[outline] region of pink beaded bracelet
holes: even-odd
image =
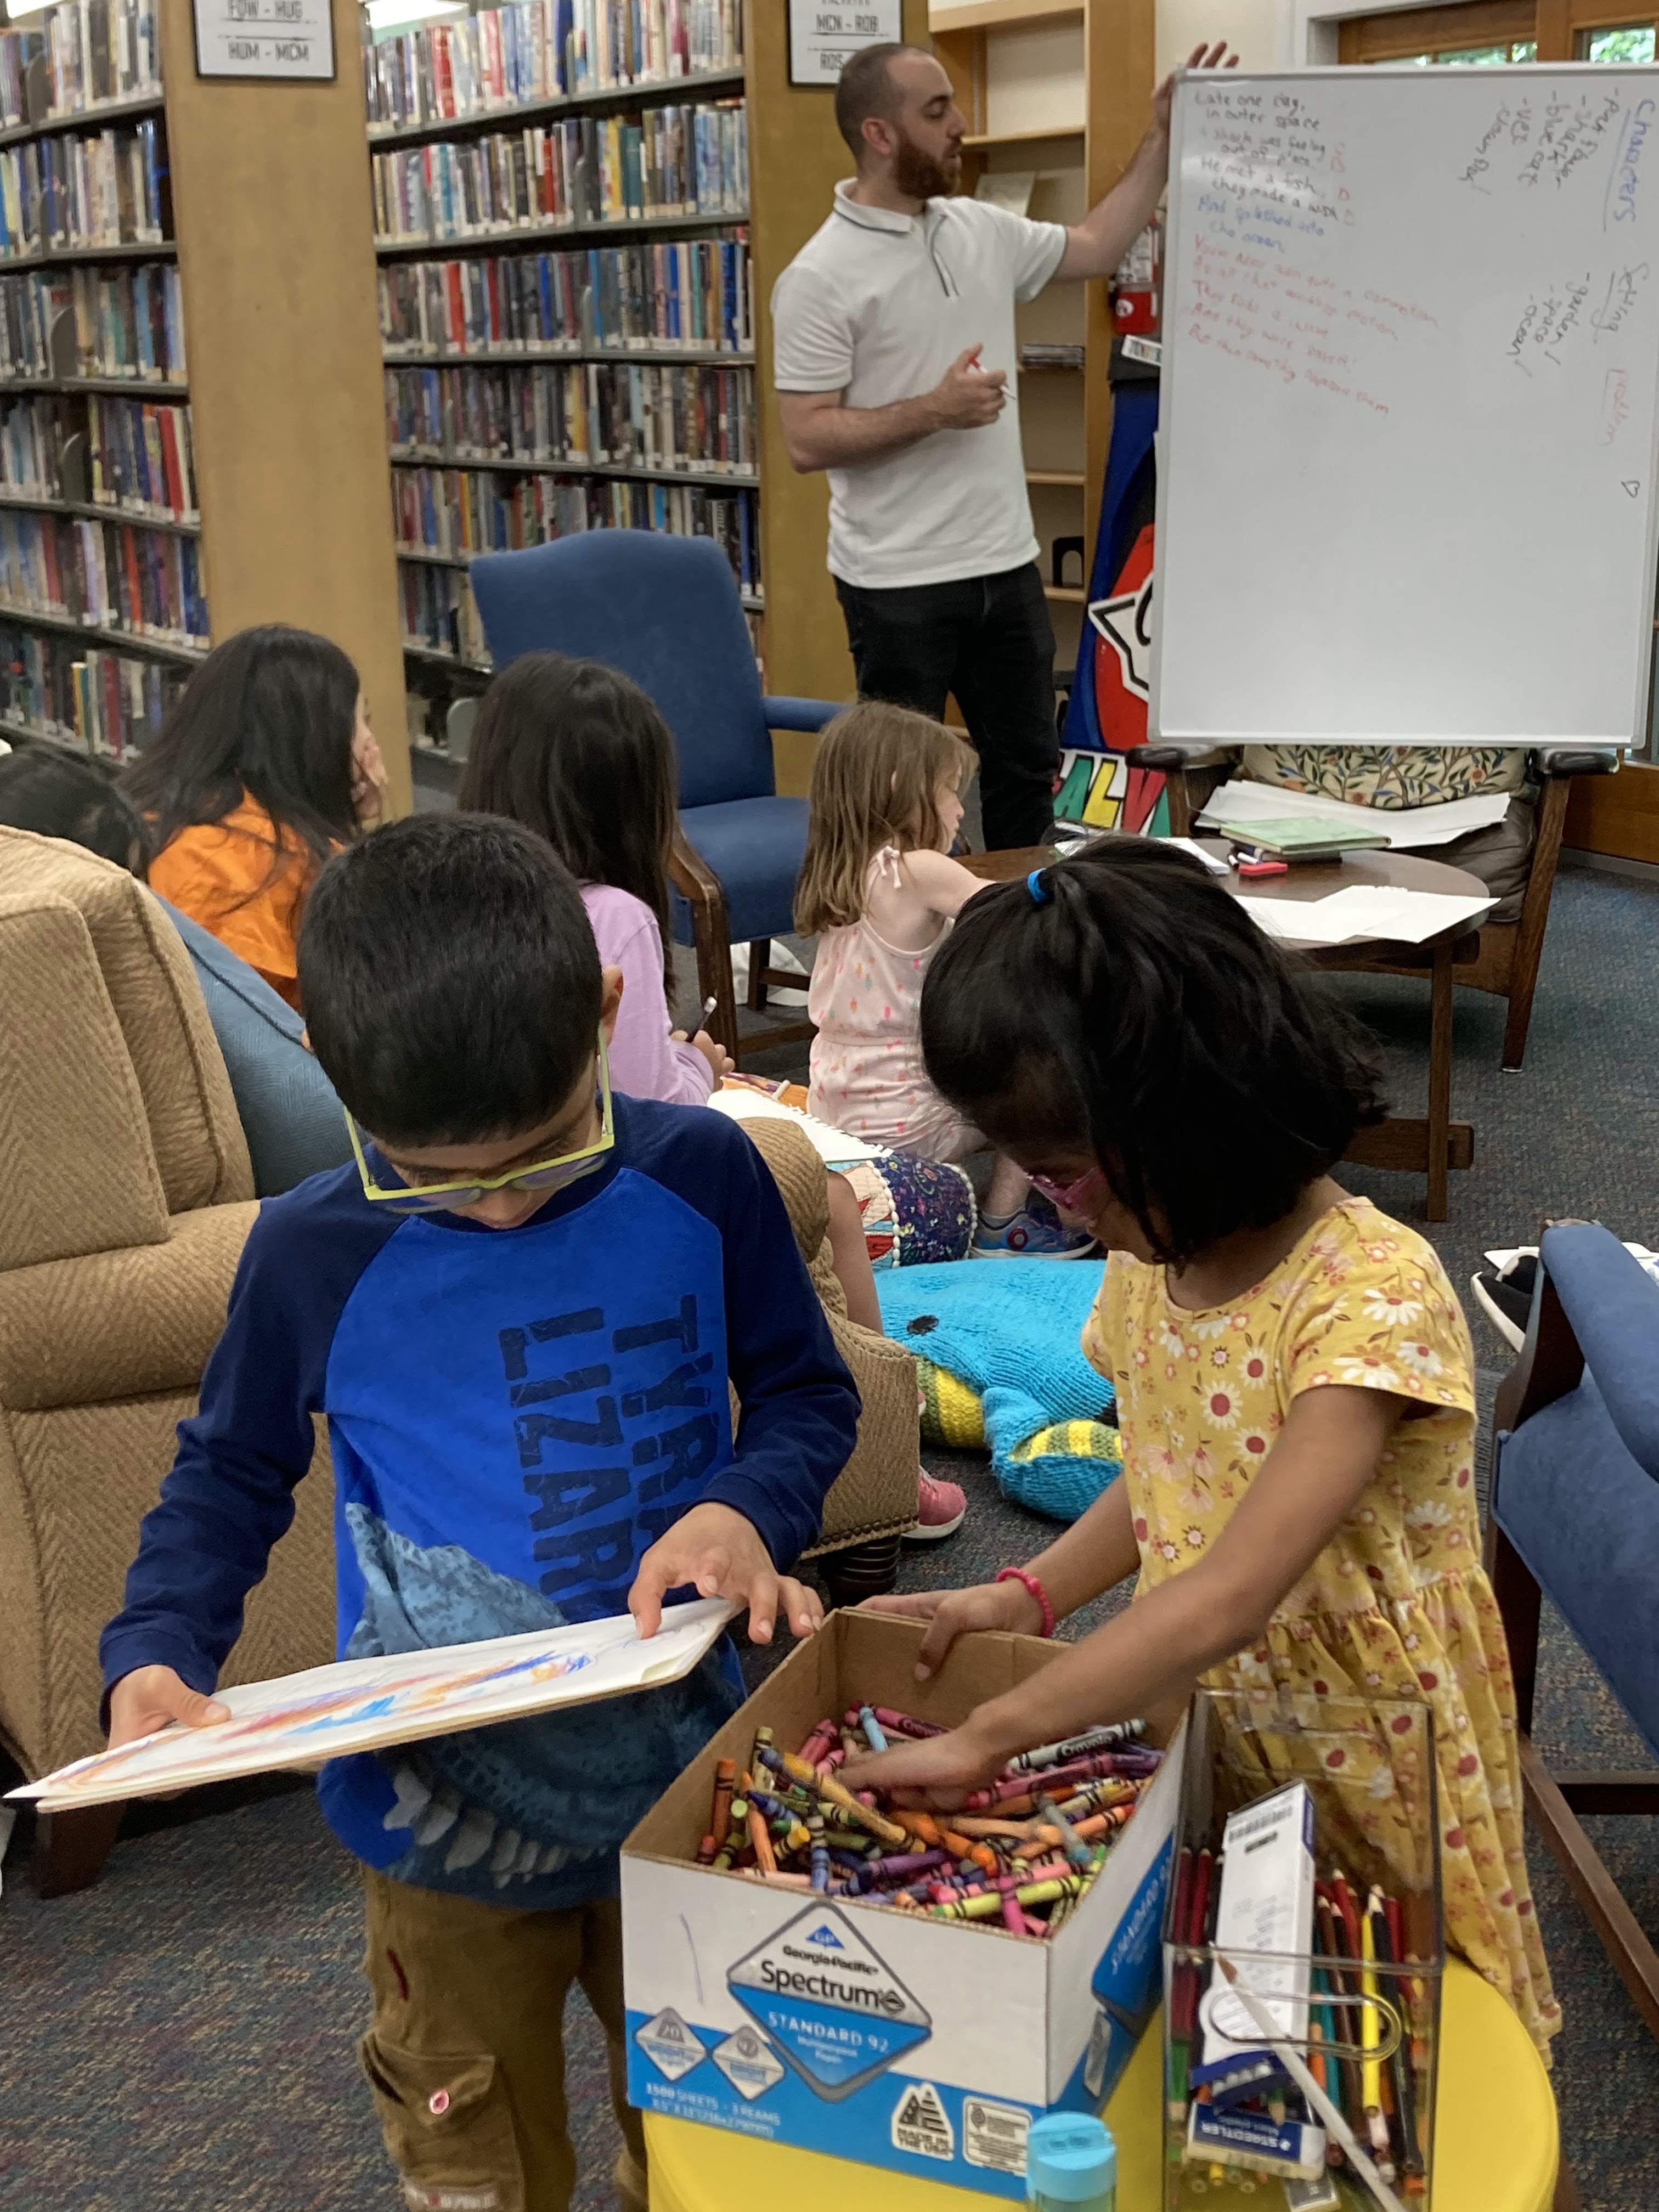
[[[1009,1565],[1001,1570],[995,1577],[997,1583],[1012,1579],[1020,1583],[1040,1607],[1042,1617],[1041,1635],[1045,1638],[1052,1638],[1055,1633],[1056,1618],[1052,1604],[1041,1580],[1027,1569]]]

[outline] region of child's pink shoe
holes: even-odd
[[[928,1543],[946,1539],[956,1532],[966,1516],[967,1503],[963,1491],[956,1484],[934,1479],[923,1471],[919,1477],[917,1518],[902,1540],[910,1544]]]

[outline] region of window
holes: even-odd
[[[1632,64],[1654,64],[1659,9],[1648,0],[1648,13],[1619,21],[1617,0],[1444,0],[1444,4],[1410,8],[1345,19],[1338,27],[1338,58],[1344,64],[1486,67],[1553,60]]]
[[[1578,58],[1593,63],[1652,64],[1655,58],[1655,25],[1650,24],[1579,31],[1577,37]]]

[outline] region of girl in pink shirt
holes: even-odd
[[[482,702],[457,802],[460,810],[506,815],[544,837],[577,879],[603,965],[622,969],[624,995],[609,1055],[612,1085],[626,1095],[683,1103],[702,1103],[732,1063],[721,1048],[702,1030],[690,1038],[672,1028],[667,1006],[673,981],[665,950],[668,936],[668,859],[677,822],[677,768],[672,737],[654,704],[630,678],[601,664],[546,652],[525,654],[494,678]]]

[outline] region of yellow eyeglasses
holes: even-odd
[[[599,1170],[615,1142],[614,1121],[605,1038],[602,1030],[598,1037],[596,1100],[602,1114],[599,1138],[580,1150],[519,1168],[496,1176],[414,1186],[400,1183],[388,1188],[376,1182],[365,1153],[358,1126],[348,1110],[345,1118],[365,1196],[393,1212],[416,1214],[454,1210],[475,1204],[487,1194],[502,1189],[521,1189],[550,1194]]]

